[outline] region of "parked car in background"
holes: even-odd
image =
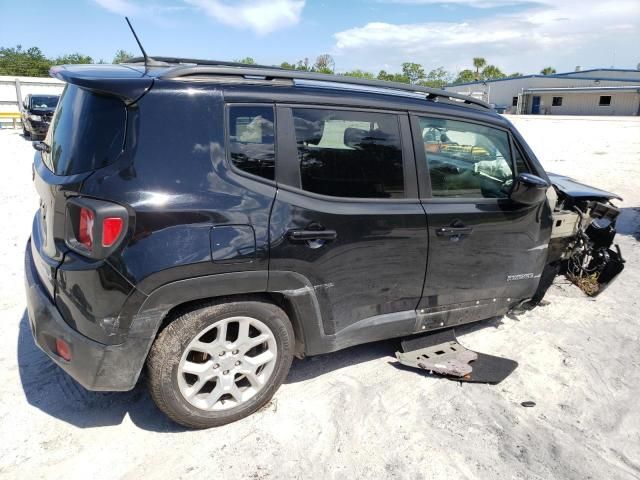
[[[29,136],[33,139],[43,138],[47,132],[54,112],[60,97],[59,95],[51,95],[29,94],[25,97],[21,114],[21,119],[23,127],[23,132],[25,137]]]
[[[612,248],[619,209],[612,204],[617,195],[546,173],[513,124],[479,100],[425,87],[270,68],[158,57],[152,66],[133,58],[128,65],[56,66],[51,73],[67,84],[45,142],[35,142],[34,181],[40,200],[25,258],[29,321],[38,347],[89,390],[131,390],[145,366],[152,399],[170,418],[191,428],[218,426],[243,418],[266,404],[286,377],[293,357],[322,354],[371,341],[406,336],[477,321],[538,305],[555,276],[564,272],[587,286],[590,294],[600,293],[623,269],[620,251]]]

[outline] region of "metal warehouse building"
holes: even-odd
[[[495,106],[498,111],[503,110],[507,113],[573,115],[640,115],[640,70],[604,69],[589,70],[547,75],[532,75],[446,86],[447,90],[479,98]]]

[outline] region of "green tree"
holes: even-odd
[[[402,65],[402,71],[404,76],[408,79],[410,84],[416,84],[425,77],[425,73],[423,68],[420,64],[409,62],[404,62]]]
[[[433,88],[442,88],[451,82],[453,78],[451,73],[447,72],[443,67],[439,67],[435,69],[430,71],[429,72],[424,79],[418,82],[421,86],[422,85]]]
[[[317,57],[313,68],[313,71],[321,73],[334,74],[335,62],[332,56],[328,54],[322,54]]]
[[[402,83],[410,83],[410,79],[403,74],[397,73],[388,73],[384,70],[381,70],[378,75],[377,79],[386,81],[390,81]]]
[[[69,54],[59,56],[53,60],[54,65],[77,64],[90,64],[94,63],[92,57],[87,55],[83,55],[79,53],[75,53]]]
[[[301,70],[305,72],[310,72],[312,69],[311,65],[309,65],[309,60],[306,56],[303,60],[298,60],[298,63],[296,63],[296,70]]]
[[[31,76],[48,76],[52,63],[50,59],[46,58],[42,52],[38,47],[34,47],[24,50],[20,44],[13,48],[0,47],[0,75]]]
[[[131,59],[131,58],[135,58],[133,54],[124,50],[121,49],[116,52],[112,62],[113,64],[124,63]]]
[[[482,79],[487,80],[492,80],[496,79],[505,78],[506,76],[499,68],[494,65],[487,65],[482,71]]]
[[[292,70],[309,71],[314,71],[314,66],[310,65],[308,58],[305,58],[295,63],[283,62],[280,64],[280,68]]]
[[[486,61],[483,57],[474,57],[473,59],[473,63],[475,70],[476,68],[475,74],[475,78],[476,80],[480,80],[480,69],[481,69],[486,66],[487,62]]]
[[[244,64],[251,65],[255,65],[256,63],[256,61],[251,57],[248,56],[243,58],[234,60],[234,62]]]
[[[305,71],[309,71],[313,70],[309,63],[309,59],[305,57],[303,60],[299,60],[296,65],[295,68],[296,70]]]
[[[554,74],[556,73],[556,69],[552,67],[546,67],[539,72],[543,75],[549,75]]]
[[[369,79],[375,79],[375,75],[373,73],[365,71],[359,69],[355,69],[355,70],[345,72],[340,75],[358,78]]]
[[[461,71],[460,71],[457,77],[453,83],[455,84],[468,83],[476,81],[477,78],[475,73],[471,70],[470,69],[466,69]]]
[[[522,77],[523,75],[523,74],[519,72],[515,72],[508,75],[509,78]]]

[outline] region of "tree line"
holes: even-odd
[[[427,71],[421,64],[413,62],[403,62],[399,72],[389,72],[381,69],[378,74],[360,69],[340,72],[335,70],[335,63],[332,57],[326,53],[317,57],[315,62],[311,63],[308,58],[293,63],[283,62],[277,66],[287,69],[343,75],[360,78],[399,82],[436,88],[441,88],[449,84],[455,84],[523,76],[518,72],[507,75],[494,65],[488,64],[484,58],[480,57],[473,58],[474,69],[464,69],[456,75],[440,67]],[[255,60],[251,57],[234,60],[246,64],[256,64]]]
[[[15,47],[0,47],[0,75],[9,75],[33,77],[43,77],[49,75],[49,70],[53,65],[74,64],[91,64],[122,63],[135,55],[123,50],[118,50],[110,63],[101,58],[97,62],[91,56],[78,53],[67,54],[55,57],[46,57],[39,47],[31,47],[25,50],[20,44]]]
[[[463,69],[456,75],[440,67],[427,71],[421,64],[413,62],[403,62],[399,72],[379,71],[377,75],[372,72],[358,69],[340,72],[335,70],[335,62],[330,54],[321,54],[312,62],[307,58],[294,62],[282,62],[278,67],[286,69],[349,76],[358,78],[383,80],[439,88],[449,84],[456,84],[523,76],[518,72],[506,74],[496,65],[490,64],[482,57],[472,58],[472,68]],[[23,49],[21,45],[8,48],[0,47],[0,75],[33,76],[47,76],[51,66],[65,64],[103,64],[108,62],[102,59],[95,61],[91,56],[75,53],[54,57],[46,57],[38,47]],[[133,57],[133,54],[124,50],[118,50],[110,62],[115,64],[124,62]],[[253,65],[257,63],[251,56],[234,60],[239,63]],[[540,73],[544,75],[555,74],[556,70],[552,67],[546,67]]]

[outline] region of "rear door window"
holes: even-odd
[[[330,196],[358,198],[404,198],[403,161],[398,117],[394,114],[324,109],[294,108],[293,115],[302,189],[310,192]]]
[[[120,99],[110,96],[100,95],[68,83],[65,88],[56,110],[45,142],[50,146],[50,153],[42,155],[44,162],[51,171],[57,175],[72,175],[102,168],[114,162],[123,150],[126,126],[126,107]]]

